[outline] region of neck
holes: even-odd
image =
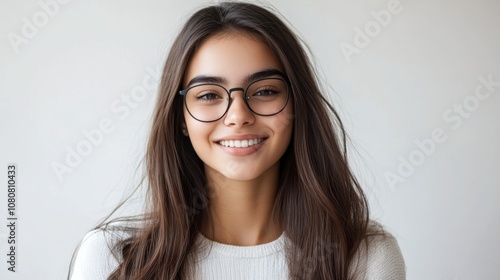
[[[267,243],[276,239],[281,235],[282,231],[277,222],[273,220],[271,216],[277,192],[279,172],[279,164],[277,164],[261,175],[253,180],[243,181],[232,180],[212,170],[207,169],[205,170],[209,188],[211,194],[209,208],[210,216],[205,210],[203,220],[202,234],[209,239],[221,243],[242,246],[249,246]]]

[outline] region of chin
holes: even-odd
[[[219,173],[223,176],[230,180],[235,181],[248,181],[253,180],[259,177],[262,174],[257,174],[248,170],[241,169],[237,169],[231,170],[226,169]]]

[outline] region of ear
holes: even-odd
[[[182,132],[184,136],[189,136],[188,131],[184,122],[181,127],[182,127]]]

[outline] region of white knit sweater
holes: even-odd
[[[237,280],[242,279],[275,280],[288,279],[288,271],[284,251],[284,244],[287,237],[283,234],[277,239],[271,242],[254,246],[237,246],[218,243],[210,240],[199,233],[197,241],[202,243],[205,249],[200,255],[200,260],[195,269],[195,279],[212,280]],[[350,271],[357,274],[356,280],[405,280],[405,264],[397,242],[391,235],[385,237],[381,236],[373,237],[369,240],[368,252],[362,245],[358,252],[360,262],[352,267],[357,267],[357,271]],[[88,233],[84,238],[75,260],[71,280],[104,280],[115,270],[119,263],[109,249],[108,244],[110,235],[101,230],[95,230]]]

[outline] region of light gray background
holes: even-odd
[[[373,217],[381,222],[397,237],[407,264],[408,279],[498,279],[500,254],[499,196],[500,86],[492,87],[490,95],[483,100],[475,99],[474,94],[480,77],[500,82],[500,2],[491,0],[463,1],[401,0],[397,13],[392,13],[390,22],[378,30],[373,15],[388,9],[389,0],[356,1],[277,1],[269,1],[293,24],[294,28],[310,46],[325,84],[336,91],[329,93],[344,120],[356,151],[352,153],[353,164],[370,199]],[[86,232],[111,210],[122,196],[136,181],[135,169],[144,151],[149,121],[157,90],[149,85],[160,75],[153,70],[161,64],[173,38],[184,19],[205,1],[96,1],[66,0],[44,20],[42,5],[37,1],[0,1],[0,179],[0,225],[0,279],[64,279],[73,249]],[[18,230],[17,273],[8,273],[6,264],[7,166],[10,162],[18,165]],[[86,156],[59,180],[52,166],[55,162],[65,164],[69,148],[74,150],[87,140],[82,130],[94,131],[107,118],[114,130],[105,134]],[[341,44],[355,44],[356,28],[364,30],[367,25],[373,36],[368,43],[348,58],[342,53]],[[424,155],[415,142],[429,138],[437,128],[446,140]],[[21,36],[27,22],[39,22],[22,44],[14,46],[9,39],[15,34]],[[417,163],[412,174],[399,173],[398,166],[412,156]],[[128,115],[124,114],[124,99],[144,90],[143,99],[127,105]],[[385,177],[388,172],[401,176],[405,180],[391,186]],[[453,111],[455,105],[465,103],[468,109],[462,117]]]

